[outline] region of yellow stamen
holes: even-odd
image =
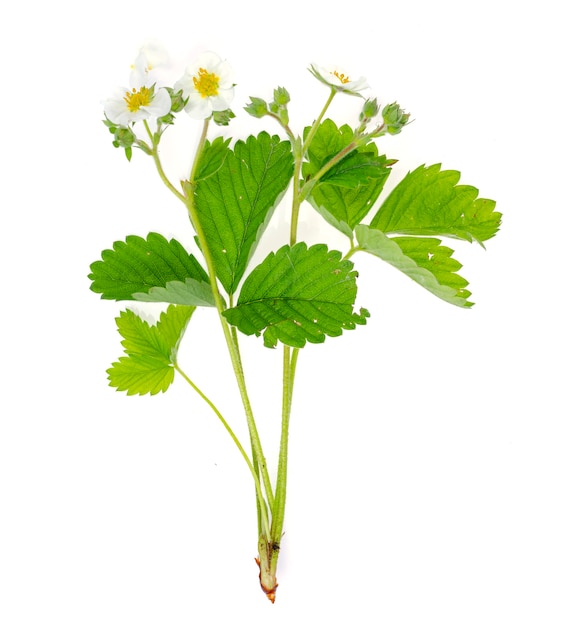
[[[345,73],[340,73],[337,71],[333,71],[332,73],[335,77],[339,79],[342,84],[346,84],[350,82],[350,77],[344,74]]]
[[[219,92],[219,87],[220,77],[213,73],[209,73],[205,68],[199,68],[198,75],[193,77],[193,82],[195,90],[200,94],[202,98],[213,96],[217,96]]]
[[[143,85],[138,92],[134,87],[131,92],[126,92],[124,99],[127,104],[127,107],[130,112],[136,112],[143,106],[148,106],[151,101],[151,90]]]

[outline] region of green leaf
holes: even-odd
[[[258,242],[276,206],[287,188],[293,172],[293,158],[289,142],[263,132],[257,137],[250,136],[246,142],[238,141],[233,151],[229,151],[221,168],[212,175],[197,182],[195,189],[195,203],[201,225],[213,258],[218,277],[229,295],[235,292]]]
[[[349,125],[344,125],[339,128],[331,119],[326,119],[319,126],[309,146],[307,157],[308,161],[304,163],[303,170],[304,176],[313,176],[334,156],[348,146],[354,138],[354,132]],[[310,129],[308,126],[304,131],[304,137],[306,140]]]
[[[496,203],[492,200],[477,198],[479,190],[471,186],[457,185],[461,173],[451,170],[440,171],[441,165],[437,164],[427,167],[423,165],[411,172],[400,182],[383,203],[371,222],[372,227],[386,233],[394,233],[412,235],[441,235],[481,243],[493,237],[499,229],[501,214],[494,211]]]
[[[194,181],[200,181],[216,173],[221,167],[230,150],[229,148],[230,140],[219,137],[211,143],[208,141],[205,142],[204,149],[198,163],[195,175]]]
[[[194,257],[186,251],[180,243],[173,239],[168,241],[160,234],[150,233],[146,239],[136,236],[128,236],[125,242],[118,241],[113,244],[113,249],[102,251],[102,260],[94,262],[90,267],[91,290],[102,295],[103,299],[130,300],[150,299],[139,294],[150,294],[153,287],[168,289],[168,284],[176,280],[184,284],[188,278],[200,284],[200,291],[205,292],[209,287],[209,279],[205,271]],[[213,301],[202,301],[198,304],[213,306]]]
[[[165,287],[152,287],[147,294],[140,292],[133,294],[135,301],[152,302],[164,302],[168,303],[192,306],[215,306],[214,296],[211,287],[209,283],[195,280],[188,277],[185,282],[175,281],[168,282]]]
[[[107,371],[111,386],[120,391],[126,391],[128,395],[147,394],[155,395],[160,392],[165,392],[173,381],[178,347],[195,307],[175,306],[171,305],[161,316],[159,322],[152,326],[130,310],[123,311],[116,321],[122,339],[122,345],[126,354],[113,364]]]
[[[421,237],[401,237],[389,238],[382,231],[363,225],[358,225],[355,232],[359,246],[362,250],[380,258],[401,271],[430,292],[449,303],[462,307],[470,307],[474,304],[468,300],[470,293],[466,288],[469,282],[456,273],[462,266],[459,262],[452,258],[453,250],[441,245],[441,240],[433,238]]]
[[[266,347],[274,347],[278,341],[293,347],[303,347],[307,341],[314,343],[324,342],[326,336],[340,336],[343,330],[354,329],[357,324],[365,324],[369,314],[364,308],[355,314],[353,307],[357,291],[356,274],[350,261],[341,259],[341,252],[329,251],[324,244],[315,245],[308,249],[305,243],[298,243],[292,247],[284,246],[275,253],[269,254],[265,260],[251,272],[243,284],[237,306],[223,312],[228,321],[246,335],[263,333]]]
[[[372,150],[368,151],[366,146],[354,150],[344,157],[330,169],[321,176],[319,184],[327,183],[353,189],[360,185],[368,184],[370,180],[380,178],[386,179],[389,172],[386,165],[387,161],[385,156],[378,156],[374,145],[371,145]]]
[[[312,189],[308,201],[322,216],[329,223],[350,238],[355,225],[359,223],[371,209],[382,190],[390,172],[390,165],[394,162],[387,160],[386,156],[378,154],[377,146],[372,142],[351,152],[323,176]],[[351,143],[354,137],[354,131],[347,125],[338,128],[333,121],[328,119],[320,125],[309,147],[308,156],[309,161],[303,164],[303,175],[310,181],[328,161]]]
[[[327,222],[347,236],[351,238],[355,226],[368,214],[382,191],[386,180],[386,176],[371,180],[367,185],[361,185],[354,189],[350,189],[330,184],[317,184],[307,200]]]

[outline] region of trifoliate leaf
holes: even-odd
[[[470,186],[456,185],[460,178],[460,173],[452,170],[441,171],[441,165],[437,164],[427,167],[423,165],[411,172],[400,182],[383,203],[371,222],[372,227],[386,233],[392,233],[412,235],[440,235],[481,243],[493,237],[499,229],[501,214],[494,211],[496,202],[486,199],[478,199],[478,189]]]
[[[312,189],[308,199],[311,205],[333,226],[351,238],[353,229],[369,212],[382,190],[390,172],[390,165],[395,161],[388,161],[385,155],[379,155],[376,145],[372,142],[351,152],[319,180]],[[347,124],[338,128],[332,120],[326,120],[319,127],[309,147],[308,160],[303,166],[303,174],[309,182],[328,161],[351,143],[355,134]]]
[[[360,249],[380,258],[401,271],[425,288],[438,297],[452,304],[462,307],[469,307],[474,304],[467,300],[471,293],[466,289],[468,282],[456,273],[462,266],[459,262],[452,258],[453,250],[442,245],[440,239],[424,237],[399,237],[389,238],[382,231],[363,225],[358,225],[355,230],[357,239]]]
[[[274,347],[278,341],[293,347],[303,347],[306,342],[319,343],[325,341],[326,336],[340,336],[343,330],[354,329],[357,324],[365,324],[369,313],[362,308],[358,314],[353,311],[357,289],[356,274],[350,261],[341,259],[341,252],[331,251],[323,244],[315,245],[308,249],[305,243],[298,243],[292,247],[286,246],[271,254],[251,272],[243,284],[237,306],[224,312],[228,321],[246,335],[264,333],[264,344],[269,347]]]
[[[152,326],[142,319],[135,313],[129,310],[124,311],[116,320],[119,332],[122,337],[122,345],[126,354],[113,364],[107,371],[111,386],[130,395],[138,394],[143,395],[148,393],[152,395],[166,391],[174,379],[174,366],[179,345],[195,307],[179,306],[171,305],[161,316],[159,322]]]
[[[146,239],[136,236],[128,236],[125,242],[118,241],[113,244],[113,249],[102,251],[102,260],[93,263],[90,267],[91,290],[102,295],[103,299],[126,300],[150,299],[136,294],[149,294],[153,287],[168,289],[168,284],[175,280],[184,283],[189,279],[200,284],[199,291],[204,294],[209,287],[209,279],[205,271],[193,255],[189,254],[180,243],[173,239],[168,241],[160,234],[150,233]],[[198,304],[213,306],[213,300],[202,299]]]
[[[250,136],[246,142],[238,141],[233,151],[229,151],[220,170],[195,184],[195,205],[207,243],[211,252],[218,277],[229,295],[235,292],[247,266],[250,258],[275,208],[286,190],[293,173],[293,159],[290,143],[263,132],[257,137]]]

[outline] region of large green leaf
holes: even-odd
[[[363,225],[358,225],[355,232],[360,249],[380,258],[401,271],[425,288],[438,297],[452,304],[462,307],[469,307],[474,304],[468,300],[470,293],[466,288],[469,282],[456,273],[462,266],[458,261],[452,258],[453,250],[442,245],[440,239],[424,237],[399,237],[389,238],[382,231]]]
[[[122,339],[122,345],[126,354],[113,364],[107,371],[111,386],[120,391],[126,391],[128,395],[147,394],[155,395],[160,392],[165,392],[173,381],[178,347],[195,307],[171,306],[161,316],[159,322],[152,326],[130,310],[123,311],[116,321]]]
[[[386,156],[379,155],[375,143],[370,143],[351,152],[323,176],[312,188],[308,200],[326,221],[351,238],[354,226],[359,223],[371,209],[382,190],[390,172],[390,165],[394,162],[387,160]],[[304,163],[303,173],[307,181],[311,180],[328,161],[351,143],[354,137],[354,131],[347,125],[338,128],[332,120],[326,120],[319,127],[310,145],[308,153],[308,162]]]
[[[164,290],[169,288],[169,283],[190,281],[191,291],[195,291],[194,284],[201,297],[188,302],[176,302],[210,306],[214,305],[207,274],[195,257],[187,252],[180,243],[173,239],[168,241],[160,234],[150,233],[146,239],[132,235],[127,237],[125,242],[118,241],[113,244],[113,249],[102,251],[102,260],[94,262],[90,267],[91,290],[102,295],[103,299],[126,300],[147,300],[175,302],[175,300],[157,299],[154,290],[158,288]]]
[[[303,347],[306,342],[319,343],[324,341],[326,336],[340,336],[344,329],[353,329],[358,324],[365,324],[369,313],[363,309],[355,314],[353,307],[357,291],[356,274],[350,261],[341,259],[341,252],[331,251],[323,244],[315,245],[308,249],[305,243],[298,243],[292,247],[286,246],[271,254],[251,272],[243,284],[237,306],[224,312],[228,321],[242,332],[248,335],[263,333],[265,346],[274,347],[278,341],[293,347]]]
[[[427,167],[423,165],[411,172],[400,182],[383,203],[371,222],[371,226],[383,232],[412,235],[441,235],[481,243],[493,237],[499,229],[501,214],[494,210],[496,203],[492,200],[477,198],[479,190],[471,186],[457,185],[461,173],[451,170],[442,171],[440,163]]]
[[[276,206],[287,188],[293,172],[293,159],[290,143],[263,132],[257,137],[250,136],[246,142],[238,141],[233,150],[229,150],[220,168],[214,173],[196,181],[195,192],[195,203],[202,229],[211,252],[218,277],[227,292],[231,295],[235,292],[247,266],[250,258]]]

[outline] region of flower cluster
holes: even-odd
[[[131,69],[128,87],[120,88],[104,103],[105,123],[114,137],[113,146],[125,148],[127,158],[131,158],[132,148],[137,147],[151,155],[165,127],[173,122],[176,114],[183,110],[195,120],[212,120],[219,125],[227,125],[234,115],[229,107],[234,97],[233,71],[230,65],[214,52],[206,52],[185,69],[183,76],[171,87],[167,86],[160,87],[156,79],[157,69],[167,64],[168,56],[158,44],[148,43],[141,47]],[[338,67],[328,68],[312,63],[308,69],[315,78],[330,88],[332,94],[341,93],[364,98],[361,92],[370,87],[363,76],[353,80],[346,71]],[[272,116],[282,125],[292,139],[293,135],[288,126],[289,120],[288,104],[290,100],[289,94],[283,86],[274,89],[274,100],[269,103],[260,98],[252,97],[245,110],[254,117]],[[374,130],[367,134],[371,137],[399,133],[409,120],[409,116],[396,102],[381,109],[382,122]],[[356,132],[359,136],[367,132],[367,127],[380,110],[376,99],[366,99]],[[152,146],[138,138],[133,127],[137,121],[146,123]],[[156,120],[156,130],[148,126],[148,120]]]
[[[193,118],[199,120],[207,119],[219,113],[228,111],[234,96],[234,86],[232,78],[232,70],[228,63],[212,52],[206,52],[187,68],[182,78],[175,83],[174,88],[158,87],[152,75],[152,70],[166,62],[167,58],[161,48],[151,44],[143,46],[132,66],[128,87],[118,89],[112,97],[105,101],[104,110],[107,120],[113,125],[127,128],[139,121],[153,119],[167,123],[173,123],[173,114],[183,109]],[[224,119],[230,115],[217,118]]]

